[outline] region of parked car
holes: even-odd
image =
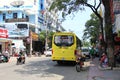
[[[49,49],[45,51],[44,52],[44,53],[46,57],[51,56],[52,56],[52,48]]]
[[[90,58],[90,54],[89,51],[90,51],[89,47],[82,47],[81,50],[82,55],[84,55],[89,58]]]

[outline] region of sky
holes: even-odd
[[[82,39],[84,28],[85,30],[85,23],[88,22],[86,21],[90,19],[90,14],[92,13],[91,9],[88,8],[84,11],[80,11],[77,13],[75,15],[72,19],[69,14],[69,17],[68,15],[65,21],[61,23],[63,24],[62,25],[65,29],[65,30],[69,31],[73,31],[80,39]]]
[[[90,15],[92,12],[93,11],[89,8],[85,8],[85,11],[80,11],[77,13],[75,13],[75,15],[72,19],[71,17],[72,15],[67,16],[65,21],[61,23],[63,24],[62,25],[65,29],[65,30],[69,31],[69,30],[74,32],[80,39],[82,39],[84,28],[85,30],[85,23],[88,22],[86,21],[90,19]]]
[[[62,25],[68,32],[69,30],[74,32],[79,38],[80,39],[82,39],[84,28],[85,30],[85,22],[86,24],[87,20],[91,19],[90,18],[91,13],[93,13],[91,9],[89,7],[85,7],[85,10],[84,11],[80,11],[77,13],[75,13],[75,15],[72,19],[71,16],[73,15],[69,15],[67,16],[65,21],[63,23],[62,21]],[[91,0],[90,1],[91,3]]]

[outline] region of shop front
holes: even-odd
[[[1,53],[6,50],[10,53],[11,56],[12,52],[11,47],[12,40],[10,39],[8,39],[8,31],[6,29],[2,28],[0,28],[0,53]]]

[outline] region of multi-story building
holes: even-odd
[[[0,25],[3,26],[4,26],[4,28],[8,30],[8,38],[13,39],[22,39],[25,43],[27,45],[26,48],[27,48],[29,53],[31,53],[33,49],[33,45],[34,41],[37,41],[38,39],[38,35],[36,34],[39,34],[41,30],[50,30],[55,31],[58,26],[58,24],[61,26],[58,20],[58,15],[55,11],[49,12],[49,8],[52,3],[52,1],[50,0],[0,0]],[[63,30],[65,29],[61,27],[62,31]]]
[[[50,30],[55,31],[59,30],[57,31],[64,31],[66,30],[62,27],[61,22],[59,19],[59,14],[57,12],[59,11],[56,9],[49,11],[49,9],[52,4],[53,0],[44,0],[44,9],[45,11],[44,18],[47,24],[47,28]]]
[[[40,11],[41,11],[42,7],[43,8],[41,0],[28,0],[30,1],[26,0],[0,0],[0,25],[3,26],[4,26],[4,28],[8,30],[8,37],[12,39],[21,39],[25,41],[27,42],[25,43],[28,43],[30,47],[29,50],[29,52],[32,51],[32,44],[30,44],[32,41],[36,41],[38,39],[38,35],[37,35],[40,31],[41,27],[42,29],[43,21],[43,17]]]

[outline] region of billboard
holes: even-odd
[[[29,24],[25,23],[6,23],[5,25],[4,23],[4,28],[8,30],[8,36],[11,37],[28,37],[29,35]]]

